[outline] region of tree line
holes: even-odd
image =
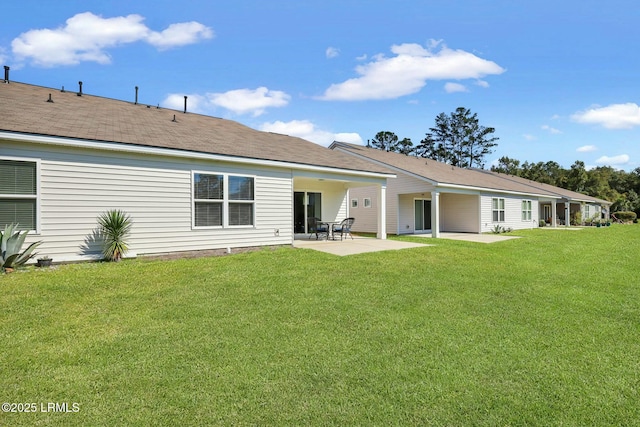
[[[367,142],[367,146],[399,153],[432,159],[460,167],[478,167],[483,168],[485,164],[485,157],[492,152],[498,138],[492,135],[496,132],[494,128],[480,125],[477,113],[472,113],[468,108],[460,107],[450,114],[440,113],[435,120],[435,125],[426,133],[425,138],[415,147],[410,138],[399,139],[395,133],[387,131],[378,132],[375,137]]]
[[[450,114],[440,113],[435,119],[435,124],[418,144],[414,145],[410,138],[399,139],[395,133],[388,131],[378,132],[373,139],[367,141],[367,146],[387,151],[432,159],[463,168],[484,168],[487,156],[493,152],[499,138],[494,136],[495,128],[480,125],[477,114],[464,107],[460,107]],[[585,194],[612,202],[611,211],[633,211],[640,216],[640,168],[627,172],[606,166],[586,170],[584,162],[578,160],[567,170],[554,161],[532,163],[506,157],[499,158],[498,164],[491,167],[492,171],[513,175]]]
[[[519,160],[506,157],[499,158],[498,164],[491,167],[492,171],[514,175],[535,181],[544,183],[585,194],[612,202],[611,211],[632,211],[640,216],[640,167],[630,172],[615,169],[609,166],[602,166],[587,170],[583,161],[576,160],[569,169],[565,169],[556,162],[552,161],[535,163],[526,161],[522,164]]]

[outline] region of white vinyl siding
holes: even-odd
[[[69,261],[95,259],[100,255],[100,242],[96,237],[97,216],[108,209],[122,209],[131,216],[133,223],[129,256],[170,252],[288,244],[292,243],[292,202],[293,188],[291,170],[255,166],[245,167],[241,165],[216,162],[214,169],[207,161],[182,160],[156,156],[129,155],[125,158],[116,153],[33,145],[25,147],[7,144],[2,146],[2,155],[10,155],[22,158],[40,158],[40,222],[41,234],[37,236],[30,233],[26,241],[44,241],[38,252],[52,257],[56,261]],[[209,228],[193,229],[192,224],[192,171],[194,169],[212,174],[220,173],[237,176],[251,176],[254,181],[254,225],[249,227]]]
[[[528,229],[538,227],[539,207],[539,202],[535,199],[531,199],[531,220],[522,221],[522,196],[510,195],[498,195],[494,194],[483,194],[481,198],[481,232],[491,232],[497,224],[506,229]],[[494,199],[504,199],[504,222],[493,222],[494,214],[493,206],[494,206]]]
[[[18,228],[22,230],[37,230],[38,226],[37,216],[38,196],[38,162],[4,158],[6,159],[0,159],[0,228],[4,229],[7,224],[18,224]]]

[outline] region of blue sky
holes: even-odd
[[[74,91],[81,79],[85,93],[132,101],[139,86],[139,103],[182,109],[187,94],[189,111],[235,120],[254,128],[299,136],[326,146],[334,140],[364,143],[380,131],[391,131],[418,144],[441,111],[448,114],[462,105],[477,114],[481,124],[495,128],[499,142],[487,165],[503,156],[531,162],[554,160],[567,169],[578,159],[590,167],[607,165],[630,171],[640,166],[640,6],[634,1],[477,1],[467,0],[403,1],[325,0],[133,1],[22,0],[3,3],[0,19],[0,64],[11,66],[11,80]]]

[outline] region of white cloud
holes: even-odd
[[[561,134],[563,133],[559,130],[555,128],[551,127],[547,125],[542,125],[541,128],[542,129],[552,134]]]
[[[223,93],[218,93],[194,94],[188,95],[188,111],[204,114],[212,114],[218,106],[231,111],[236,114],[251,114],[255,117],[264,113],[266,108],[281,107],[286,106],[290,100],[290,96],[284,92],[271,90],[265,87],[260,87],[254,90],[248,89],[233,90]],[[184,108],[184,94],[169,94],[162,103],[163,107],[181,110]]]
[[[490,86],[489,83],[483,80],[476,80],[475,84],[478,86],[485,88],[488,88]]]
[[[580,123],[600,125],[608,129],[629,129],[640,125],[640,106],[634,103],[626,103],[624,104],[614,104],[604,107],[596,107],[583,111],[575,113],[572,117],[573,120]]]
[[[213,31],[209,28],[198,22],[193,21],[189,22],[172,24],[166,29],[161,32],[150,32],[146,39],[151,44],[160,50],[164,50],[179,46],[183,46],[196,43],[204,39],[209,39],[213,37]]]
[[[75,65],[85,61],[107,64],[112,61],[106,49],[141,41],[146,42],[161,50],[193,43],[214,37],[213,30],[199,23],[193,22],[173,24],[161,32],[152,31],[143,23],[144,17],[135,14],[110,18],[103,18],[86,11],[69,18],[64,26],[54,29],[35,29],[23,33],[12,41],[12,50],[18,61],[29,60],[34,64],[47,67],[63,65]]]
[[[590,152],[597,151],[597,147],[593,145],[586,145],[580,147],[575,151],[580,152]]]
[[[595,161],[596,164],[605,165],[609,165],[614,166],[627,164],[630,158],[627,154],[624,154],[611,157],[607,156],[603,156],[599,158]]]
[[[468,91],[467,87],[461,84],[457,83],[447,82],[444,86],[444,88],[447,93],[464,92],[468,92]]]
[[[264,123],[259,130],[284,134],[299,137],[324,146],[329,146],[332,142],[336,140],[344,142],[358,143],[362,143],[362,139],[358,133],[334,133],[318,129],[313,123],[307,120],[295,120],[288,122],[277,121],[270,123]]]
[[[254,90],[246,89],[233,90],[223,93],[219,93],[207,94],[212,104],[225,108],[237,114],[245,114],[250,113],[256,116],[263,114],[266,108],[286,106],[289,102],[290,96],[284,92],[271,90],[265,87],[260,87]]]
[[[381,54],[374,56],[370,62],[356,67],[356,72],[360,76],[340,83],[332,84],[319,99],[326,100],[340,100],[347,101],[377,99],[391,99],[418,92],[426,85],[428,80],[452,80],[479,79],[485,76],[503,73],[505,70],[494,62],[480,58],[471,53],[460,50],[452,50],[443,45],[438,41],[434,41],[426,48],[418,44],[407,43],[390,47],[394,57],[388,58]],[[433,51],[436,47],[441,47],[438,52]]]
[[[327,58],[335,58],[335,57],[339,56],[340,50],[334,47],[328,47],[325,53]]]
[[[364,54],[355,58],[357,59],[355,60],[359,61],[363,61],[367,59],[368,58],[367,54]]]
[[[534,135],[528,134],[523,134],[524,139],[528,141],[532,141],[537,139]]]
[[[210,109],[209,103],[206,97],[198,94],[186,94],[187,98],[187,111],[202,114],[207,114]],[[163,107],[183,111],[185,102],[184,98],[185,94],[169,94],[161,104]]]

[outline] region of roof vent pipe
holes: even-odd
[[[138,88],[139,90],[138,86],[135,86],[135,105],[139,104],[138,103]]]
[[[10,67],[5,65],[4,68],[4,83],[8,84],[9,82],[9,73]]]
[[[185,94],[184,99],[184,113],[188,112],[187,111],[187,98],[188,98]]]
[[[52,100],[52,96],[50,92],[48,100],[45,102],[53,103],[54,101]]]
[[[78,91],[77,96],[82,96],[82,83],[83,85],[82,81],[79,81],[79,93]]]

